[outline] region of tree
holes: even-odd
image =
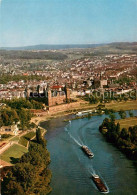
[[[133,126],[135,127],[131,127],[129,128],[130,134],[130,135],[132,142],[134,142],[137,146],[137,126]]]
[[[129,111],[128,113],[130,117],[133,117],[134,116],[133,112]]]
[[[121,132],[120,128],[120,124],[118,123],[117,123],[116,130],[116,131],[119,136]]]
[[[37,128],[36,133],[36,137],[37,143],[42,145],[44,148],[46,146],[46,142],[42,137],[40,128]]]
[[[129,136],[128,130],[125,128],[124,127],[121,131],[120,137],[123,139],[127,140]]]
[[[25,109],[20,109],[22,110],[18,110],[18,113],[20,121],[20,125],[21,129],[25,129],[29,127],[29,125],[31,118],[32,115],[30,111]]]
[[[114,114],[110,114],[109,116],[111,120],[111,121],[115,121],[116,117]]]
[[[19,121],[19,117],[16,111],[14,109],[12,112],[13,119],[15,122],[15,123]]]
[[[36,137],[37,143],[39,143],[40,144],[42,140],[41,132],[40,128],[37,128],[36,133]]]
[[[126,112],[122,110],[121,111],[120,109],[119,114],[121,118],[121,119],[125,119],[126,117]]]
[[[6,112],[5,110],[3,113],[2,111],[1,117],[4,125],[9,125],[9,117],[7,113]]]

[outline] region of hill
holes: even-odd
[[[29,46],[19,47],[0,47],[0,50],[52,50],[67,49],[82,48],[96,48],[94,47],[105,45],[103,44],[73,44],[57,45],[52,45],[42,44],[40,45]]]

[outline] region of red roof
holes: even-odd
[[[23,73],[23,76],[28,76],[28,73]]]
[[[56,86],[52,86],[51,89],[59,89],[64,87],[58,85]]]

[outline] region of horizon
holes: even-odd
[[[77,44],[73,43],[74,44],[64,44],[66,43],[62,44],[41,44],[31,45],[17,46],[18,47],[14,46],[10,46],[2,47],[0,45],[0,48],[21,48],[28,47],[43,46],[66,46],[77,45],[75,46],[80,45],[82,46],[83,45],[87,46],[85,45],[95,45],[99,46],[103,45],[116,44],[121,44],[128,43],[126,44],[130,43],[129,44],[137,43],[137,41],[130,42],[126,41],[122,42],[116,42],[102,43],[92,43],[94,44],[90,43],[84,44],[85,43],[81,44],[82,43]]]
[[[63,45],[61,46],[68,45],[106,45],[113,44],[117,43],[115,44],[124,43],[132,43],[130,44],[135,43],[137,43],[137,41],[124,41],[122,42],[115,42],[101,43],[77,43],[79,44],[75,43],[71,43],[57,44],[51,44],[53,43],[49,44],[51,43],[48,44],[44,43],[38,44],[34,45],[36,44],[32,45],[22,45],[16,47],[28,47],[29,47],[46,45],[50,46],[54,45],[52,46],[56,45],[54,46]],[[17,48],[15,47],[17,46],[6,46],[8,48],[13,47]],[[0,47],[0,48],[4,48],[2,47]]]
[[[64,2],[63,0],[20,0],[2,0],[0,3],[0,47],[23,47],[39,45],[80,45],[103,44],[107,44],[115,42],[137,42],[137,27],[136,23],[137,15],[137,0],[95,0],[76,0],[74,3],[73,0],[68,0]]]

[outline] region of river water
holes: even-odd
[[[46,137],[48,141],[47,147],[50,152],[51,158],[51,163],[50,168],[52,171],[52,180],[51,185],[53,189],[50,195],[96,195],[101,194],[97,189],[90,178],[91,174],[95,173],[99,175],[109,188],[109,194],[116,195],[137,195],[137,170],[134,165],[133,161],[127,159],[125,155],[123,154],[116,148],[111,144],[106,142],[104,138],[101,134],[98,129],[103,120],[106,116],[104,115],[100,116],[95,116],[90,119],[86,118],[82,119],[74,120],[70,122],[63,122],[64,119],[72,117],[70,116],[62,117],[45,122],[40,125],[48,130]],[[81,144],[87,145],[94,154],[94,158],[90,159],[84,154],[80,147]],[[137,115],[137,111],[134,111],[134,114]]]

